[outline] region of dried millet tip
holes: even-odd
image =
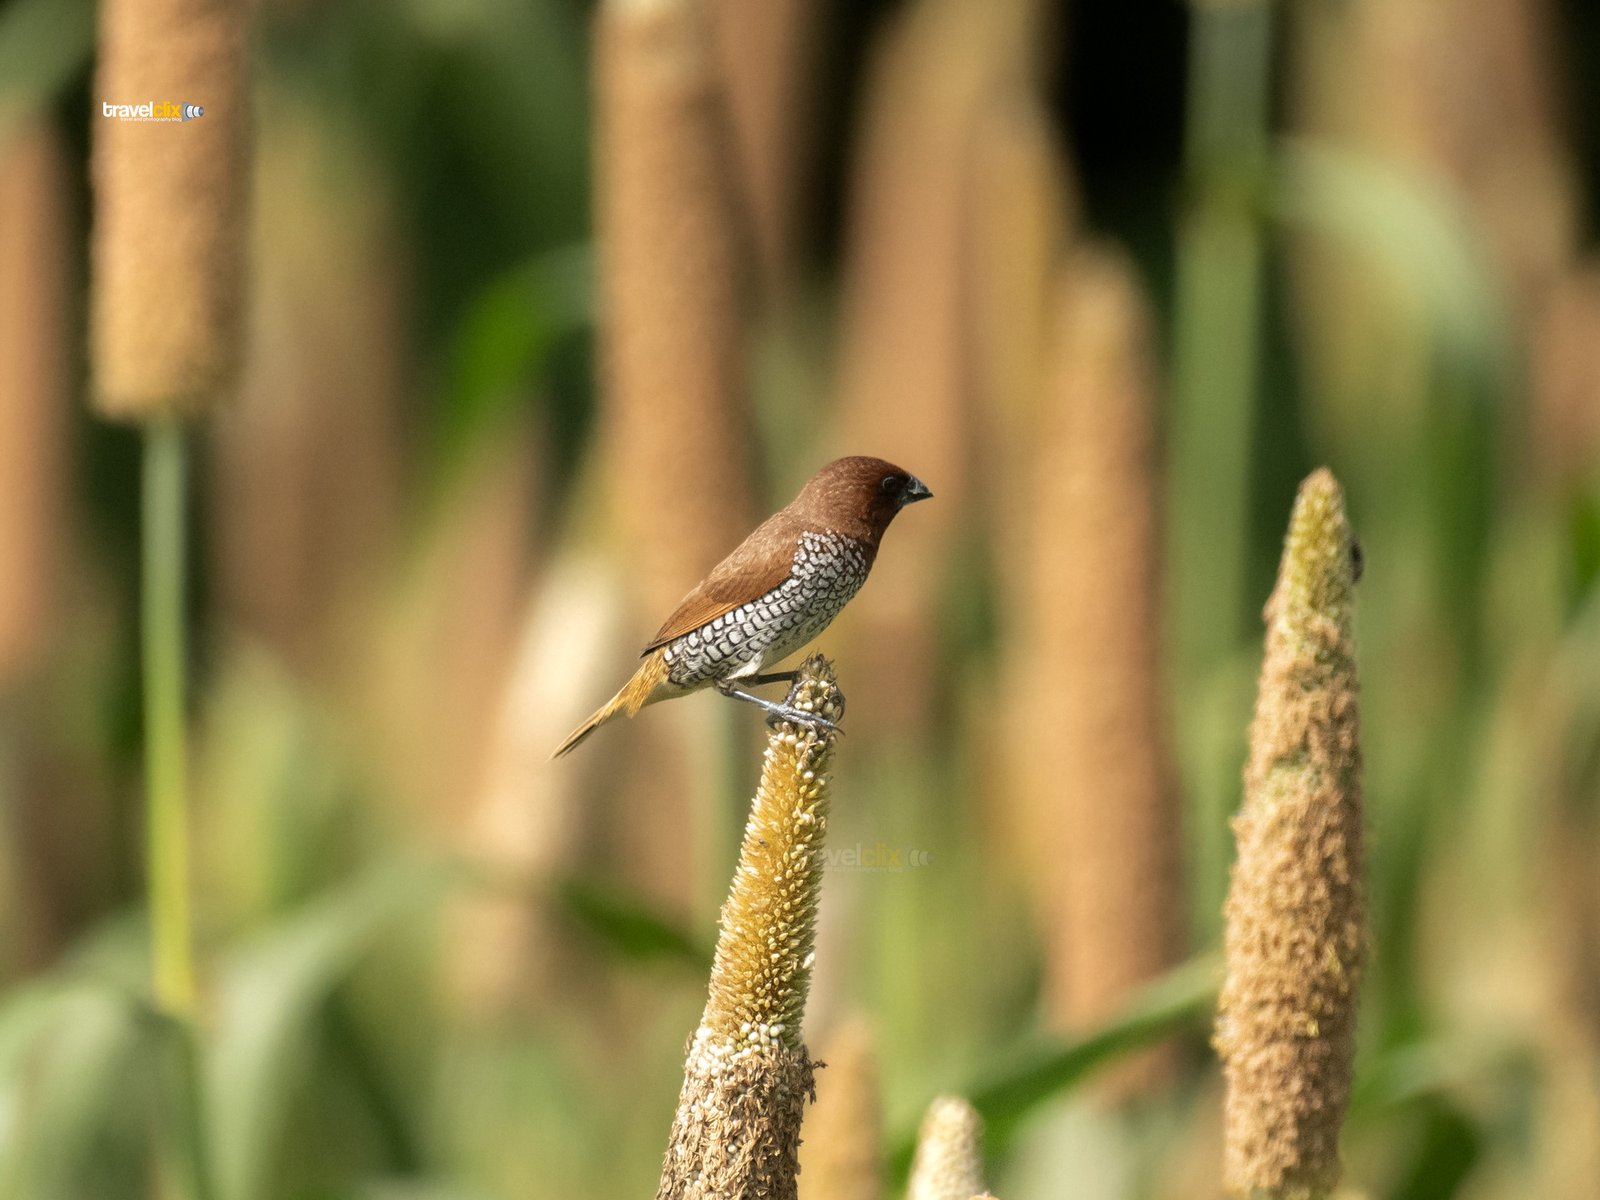
[[[982,1120],[966,1100],[956,1096],[940,1096],[931,1103],[921,1125],[907,1195],[909,1200],[967,1200],[984,1191],[981,1161]]]
[[[800,1050],[800,1029],[814,958],[816,914],[822,875],[821,851],[826,833],[828,799],[826,765],[832,738],[809,730],[802,738],[781,722],[769,738],[760,782],[746,827],[739,862],[721,918],[721,928],[699,1040],[718,1040],[733,1053],[776,1046]],[[791,704],[807,698],[821,711],[842,711],[834,672],[825,659],[815,655],[802,666],[791,694]]]
[[[1214,1038],[1226,1075],[1224,1182],[1235,1192],[1286,1198],[1322,1197],[1339,1182],[1338,1136],[1349,1094],[1357,991],[1366,946],[1357,685],[1351,637],[1351,609],[1359,559],[1338,484],[1325,469],[1307,478],[1296,500],[1276,588],[1266,610],[1268,627],[1241,812],[1234,822],[1239,851],[1226,908],[1227,971]]]

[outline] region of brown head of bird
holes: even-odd
[[[876,457],[856,456],[832,461],[811,478],[788,506],[764,521],[689,593],[642,651],[644,661],[626,685],[561,744],[554,756],[569,752],[599,726],[620,716],[631,716],[645,705],[713,686],[725,694],[753,703],[784,719],[817,723],[820,719],[750,693],[747,687],[789,677],[761,672],[807,645],[827,626],[867,579],[885,529],[903,507],[933,495],[926,485],[903,469]]]
[[[875,547],[892,520],[907,504],[931,497],[931,492],[917,477],[881,459],[860,456],[838,459],[824,467],[805,484],[786,512],[793,512],[815,528],[831,528]]]

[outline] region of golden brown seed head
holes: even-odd
[[[821,853],[827,828],[829,775],[834,735],[780,724],[771,736],[755,801],[747,825],[737,871],[725,905],[703,1024],[736,1048],[775,1042],[795,1049],[800,1045],[800,1022],[809,986],[823,866]],[[791,703],[835,721],[843,710],[831,665],[817,655],[804,663]]]
[[[1329,471],[1318,470],[1303,483],[1294,507],[1276,589],[1266,607],[1268,629],[1241,810],[1234,823],[1239,850],[1226,907],[1226,974],[1214,1040],[1226,1074],[1224,1183],[1235,1193],[1304,1200],[1325,1196],[1339,1181],[1338,1136],[1349,1097],[1358,989],[1365,951],[1364,865],[1357,688],[1350,620],[1357,561],[1341,490]]]
[[[97,407],[106,416],[131,419],[199,413],[231,385],[239,350],[250,128],[248,6],[225,0],[107,0],[100,10],[100,52],[95,92],[102,105],[160,105],[162,115],[197,104],[204,113],[185,120],[129,121],[103,111],[95,117],[93,167],[95,199],[91,333]]]

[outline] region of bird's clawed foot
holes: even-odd
[[[775,702],[749,692],[740,687],[738,683],[775,682],[794,679],[794,673],[772,676],[753,676],[737,682],[730,680],[721,680],[716,685],[719,691],[724,695],[756,705],[768,713],[766,724],[774,726],[781,721],[805,726],[816,731],[824,730],[843,735],[836,723],[820,714],[801,708],[787,701]]]
[[[825,730],[843,736],[843,731],[835,722],[818,714],[784,703],[773,705],[765,722],[770,727],[776,727],[781,721],[805,726],[815,731]]]

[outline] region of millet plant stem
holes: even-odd
[[[212,1197],[201,1126],[200,1079],[190,887],[190,858],[186,777],[184,624],[186,448],[183,421],[172,415],[151,417],[143,426],[141,642],[145,720],[146,854],[154,997],[157,1010],[171,1022],[171,1112],[156,1125],[162,1195],[184,1200],[208,1200]]]
[[[186,781],[184,704],[185,450],[182,422],[172,417],[155,418],[145,426],[142,495],[142,588],[141,637],[145,719],[146,849],[155,1001],[168,1016],[187,1023],[194,1016],[195,992],[189,884],[190,866]]]

